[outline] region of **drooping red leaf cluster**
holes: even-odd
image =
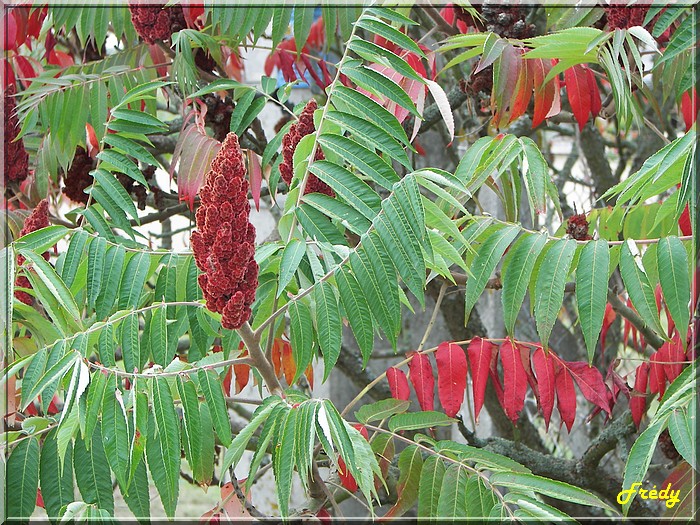
[[[564,71],[565,82],[568,100],[575,118],[579,125],[581,131],[591,117],[595,118],[601,110],[601,98],[599,89],[592,70],[582,64],[578,64]]]
[[[222,325],[228,329],[239,329],[251,316],[250,305],[254,302],[257,285],[258,266],[254,259],[255,249],[255,227],[249,222],[250,205],[248,201],[248,185],[243,157],[236,135],[230,132],[213,161],[200,191],[201,205],[196,214],[197,230],[192,233],[191,240],[196,264],[203,273],[198,278],[208,309],[222,314]]]
[[[71,165],[65,174],[64,179],[64,187],[62,191],[68,198],[77,203],[87,204],[88,200],[88,194],[83,191],[93,183],[93,177],[89,174],[96,166],[95,160],[88,155],[87,151],[78,145]]]
[[[448,416],[455,417],[460,411],[467,385],[467,372],[471,374],[475,418],[477,422],[483,405],[489,378],[499,401],[510,421],[516,422],[523,409],[528,387],[534,394],[547,428],[556,403],[562,422],[570,432],[575,419],[577,406],[576,387],[587,400],[595,407],[589,418],[602,411],[609,417],[620,393],[629,398],[629,390],[623,379],[610,367],[605,381],[600,371],[584,362],[562,360],[551,349],[546,353],[541,346],[533,343],[523,343],[508,339],[499,346],[486,339],[475,337],[470,342],[466,351],[457,343],[445,342],[440,345],[435,354],[437,368],[438,396],[443,409]],[[433,371],[428,354],[413,352],[409,364],[410,380],[422,410],[434,410],[434,382]],[[408,400],[410,393],[408,383],[404,372],[391,366],[386,372],[393,398]]]
[[[276,48],[266,59],[264,69],[266,75],[270,76],[275,68],[280,70],[285,81],[290,82],[297,80],[306,81],[306,72],[323,91],[333,82],[325,60],[314,57],[317,65],[315,66],[309,56],[312,51],[321,51],[325,42],[324,19],[320,17],[311,26],[307,40],[300,53],[297,54],[297,44],[295,38],[288,38],[278,44]]]
[[[22,139],[15,141],[20,129],[18,119],[15,113],[16,107],[16,103],[14,95],[17,93],[15,85],[11,84],[5,89],[4,96],[4,113],[5,117],[4,132],[4,170],[6,181],[15,181],[20,182],[27,178],[28,172],[28,154],[26,150]]]
[[[685,131],[688,132],[697,119],[698,109],[698,100],[696,88],[692,88],[691,90],[684,92],[681,97],[681,111],[685,125]]]
[[[136,31],[143,40],[149,44],[153,44],[157,41],[168,40],[172,34],[186,28],[187,24],[182,6],[178,5],[166,7],[165,4],[159,5],[152,5],[130,4],[129,8],[131,15],[132,22]]]
[[[224,395],[231,396],[238,394],[247,386],[250,376],[250,366],[246,364],[234,364],[229,367],[224,377],[222,385]],[[239,345],[239,350],[242,350],[238,357],[243,358],[247,356],[248,352],[242,341]],[[221,346],[215,346],[214,352],[221,351]],[[230,389],[233,382],[234,389]]]
[[[316,132],[313,119],[314,112],[317,108],[317,102],[312,98],[306,105],[299,117],[299,121],[291,126],[289,130],[283,138],[282,145],[283,160],[279,167],[282,178],[289,185],[291,185],[294,171],[293,166],[293,159],[296,148],[303,137]],[[329,186],[320,180],[314,174],[309,173],[304,193],[322,193],[335,198],[335,194]],[[319,147],[316,148],[315,160],[321,160],[325,158],[323,153]]]
[[[48,207],[48,201],[43,199],[26,219],[19,235],[21,237],[30,233],[49,226]],[[17,299],[28,305],[32,305],[33,301],[33,297],[29,294],[20,290],[15,290],[14,294]],[[16,277],[15,287],[31,289],[31,285],[27,277],[23,275]],[[17,255],[17,265],[20,266],[26,261],[25,257],[21,255]],[[47,261],[50,256],[48,250],[42,255]]]

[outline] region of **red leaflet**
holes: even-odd
[[[527,109],[533,92],[533,84],[534,76],[526,61],[520,58],[521,64],[518,79],[511,102],[511,112],[509,118],[509,123],[523,115]]]
[[[231,391],[232,371],[232,367],[228,367],[226,373],[222,382],[222,389],[225,396],[231,396]]]
[[[547,355],[542,348],[537,348],[534,353],[532,359],[537,380],[539,395],[539,404],[542,411],[547,430],[549,424],[551,415],[553,410],[555,393],[555,377],[554,362],[550,355]]]
[[[363,425],[358,423],[358,424],[351,425],[355,428],[355,429],[359,431],[362,436],[368,441],[369,441],[369,437],[367,428]]]
[[[586,67],[586,71],[588,80],[588,85],[591,101],[591,113],[594,118],[598,115],[601,109],[602,104],[599,89],[594,76],[592,70]]]
[[[498,129],[505,127],[512,119],[512,109],[518,94],[519,86],[524,86],[524,80],[522,77],[522,70],[526,69],[520,51],[510,44],[507,44],[504,48],[500,56],[494,64],[494,68],[493,85],[491,99],[491,106],[493,113],[493,118],[492,123]]]
[[[489,375],[494,345],[489,341],[476,337],[470,342],[467,350],[469,361],[469,367],[471,372],[473,392],[475,416],[477,422],[484,401],[485,391]]]
[[[610,327],[616,318],[616,314],[610,303],[607,303],[604,315],[603,323],[601,331],[601,361],[605,351],[605,342],[607,333]]]
[[[696,120],[698,111],[697,94],[696,89],[692,88],[692,98],[689,90],[684,92],[681,98],[681,110],[686,128],[686,132],[690,129]],[[684,235],[690,235],[685,233],[684,233]]]
[[[544,79],[552,68],[551,61],[542,59],[527,59],[526,63],[533,81],[534,89],[534,111],[532,121],[532,127],[535,128],[542,123],[545,119],[557,114],[561,108],[559,90],[559,79],[557,75],[550,81],[544,84]]]
[[[394,367],[389,367],[386,372],[386,376],[389,383],[390,390],[393,398],[401,400],[408,400],[410,396],[410,392],[407,377],[403,371]]]
[[[564,74],[568,99],[574,115],[579,125],[580,130],[582,130],[589,118],[592,112],[594,95],[590,92],[591,88],[589,84],[588,68],[583,65],[576,65],[564,71]],[[599,108],[599,92],[597,107]]]
[[[569,433],[574,423],[576,412],[576,395],[573,381],[568,371],[565,367],[561,366],[557,372],[555,378],[555,386],[557,394],[557,407],[562,421],[566,426]]]
[[[292,382],[296,374],[296,365],[293,358],[291,344],[287,341],[283,342],[281,357],[282,370],[288,385],[292,386]]]
[[[642,417],[646,410],[646,394],[649,371],[649,363],[643,362],[637,367],[634,388],[631,395],[629,403],[630,408],[635,425],[639,428]]]
[[[338,465],[339,469],[338,472],[341,483],[343,487],[352,493],[356,492],[358,488],[358,484],[347,468],[345,463],[341,456],[338,459]]]
[[[683,235],[686,236],[692,235],[692,225],[690,219],[689,208],[687,203],[678,221],[679,227]]]
[[[250,366],[246,364],[239,364],[237,365],[233,365],[233,369],[235,378],[235,393],[237,394],[241,392],[249,382],[250,372]]]
[[[262,180],[262,171],[259,156],[249,149],[247,152],[247,158],[248,172],[250,179],[251,192],[256,209],[259,211],[259,205]]]
[[[437,365],[438,383],[438,395],[442,406],[446,414],[450,417],[455,417],[459,410],[463,401],[466,388],[467,368],[467,360],[463,349],[455,343],[443,342],[439,346],[435,356]]]
[[[306,379],[310,387],[313,391],[314,381],[313,368],[312,364],[309,364],[306,369],[304,373]]]
[[[432,411],[434,408],[434,379],[432,366],[427,355],[415,352],[409,363],[409,374],[410,380],[414,388],[421,409],[425,411]]]
[[[663,358],[665,353],[664,345],[662,348],[653,353],[650,357],[649,382],[649,393],[659,393],[659,399],[663,396],[665,389],[666,377],[663,362],[668,360]]]
[[[513,422],[517,421],[518,416],[524,405],[524,400],[527,389],[527,375],[523,363],[520,350],[521,349],[509,339],[501,345],[500,352],[500,358],[503,370],[504,391],[503,402],[503,407],[506,414]]]
[[[272,361],[276,376],[280,379],[282,371],[281,354],[283,345],[283,341],[279,338],[275,338],[273,342],[272,349]]]
[[[611,408],[607,394],[608,389],[599,370],[590,366],[584,362],[562,362],[562,365],[568,368],[571,375],[576,382],[579,388],[586,399],[597,406],[610,415],[611,413]]]
[[[686,360],[685,354],[681,340],[680,335],[677,333],[673,338],[671,342],[665,344],[669,346],[667,355],[668,359],[665,368],[665,375],[669,382],[673,382],[683,370],[683,364]]]

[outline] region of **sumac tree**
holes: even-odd
[[[120,516],[115,490],[138,519],[150,517],[152,484],[164,514],[176,516],[182,478],[213,491],[218,502],[203,518],[341,516],[339,503],[351,497],[365,506],[365,515],[510,519],[552,521],[570,517],[691,517],[696,492],[697,260],[693,242],[696,225],[696,8],[680,6],[504,6],[497,2],[427,6],[237,6],[171,2],[166,5],[87,7],[24,5],[3,8],[4,182],[3,313],[4,460],[7,518],[28,518],[42,506],[52,520]],[[338,369],[351,379],[359,393],[341,406],[320,394]],[[681,491],[676,502],[632,497],[638,482]],[[271,468],[277,507],[255,506],[256,482]],[[256,241],[258,209],[275,217],[274,233]],[[252,84],[248,73],[262,56],[264,73]],[[492,436],[479,432],[487,414]],[[262,121],[283,115],[275,127]],[[497,307],[483,300],[498,293]]]

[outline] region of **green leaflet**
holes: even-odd
[[[96,300],[101,290],[103,269],[105,261],[107,249],[107,241],[102,237],[96,237],[90,244],[88,248],[87,292],[88,309],[95,309]]]
[[[400,327],[400,306],[398,295],[395,291],[396,285],[396,280],[391,281],[387,270],[381,259],[381,253],[376,248],[372,236],[368,236],[363,239],[363,245],[350,254],[350,263],[353,271],[358,281],[364,284],[364,289],[369,307],[378,324],[392,343],[392,347],[396,349],[397,338]],[[371,249],[366,247],[371,245]]]
[[[181,454],[179,425],[168,382],[164,379],[153,378],[151,398],[153,402],[153,408],[148,417],[148,435],[146,443],[146,455],[149,469],[167,516],[173,517],[178,499],[179,478]]]
[[[170,352],[168,337],[168,331],[166,321],[166,308],[162,307],[154,310],[150,321],[149,330],[149,342],[151,349],[151,354],[155,363],[164,367],[168,365],[172,356]]]
[[[311,193],[303,196],[303,201],[309,204],[323,213],[332,219],[336,220],[355,234],[362,235],[368,230],[371,224],[367,218],[354,207],[347,204],[337,198],[333,198],[321,193]]]
[[[581,326],[588,352],[588,363],[591,364],[593,359],[597,342],[601,331],[607,298],[607,281],[610,256],[607,241],[600,239],[586,244],[581,253],[576,270],[576,300]]]
[[[690,278],[688,274],[688,257],[685,247],[678,237],[672,236],[660,239],[657,248],[658,273],[665,303],[679,332],[683,335],[689,322],[690,316],[689,306],[691,298]],[[685,337],[681,337],[681,341],[685,341]]]
[[[619,267],[627,292],[634,307],[645,322],[655,331],[661,336],[665,336],[659,320],[654,293],[653,287],[644,268],[636,246],[633,240],[629,239],[626,243],[622,245]]]
[[[466,489],[466,516],[476,518],[480,518],[489,515],[491,511],[498,502],[497,496],[488,488],[480,477],[474,475],[468,478]]]
[[[73,456],[73,460],[76,482],[84,502],[96,504],[98,508],[113,514],[114,510],[113,492],[109,466],[101,440],[101,432],[98,424],[90,442],[89,451],[83,439],[76,438]]]
[[[204,395],[211,412],[214,425],[217,435],[224,446],[228,447],[231,443],[232,438],[231,429],[226,403],[224,399],[221,383],[217,374],[211,370],[199,369],[198,374],[199,386]]]
[[[525,234],[519,238],[505,256],[503,264],[502,279],[503,284],[502,295],[504,322],[508,334],[513,335],[516,319],[524,300],[533,267],[537,258],[547,242],[547,236],[543,234],[537,235]]]
[[[22,518],[28,518],[32,513],[35,507],[36,497],[39,478],[39,466],[40,456],[38,439],[31,437],[19,442],[13,450],[7,461],[6,472],[6,494],[13,496],[6,500],[6,506],[7,517]]]
[[[365,217],[370,221],[376,217],[381,204],[381,199],[367,184],[351,172],[344,168],[327,160],[319,160],[309,166],[309,171],[331,187],[335,193],[354,207]]]
[[[83,255],[87,242],[93,238],[85,230],[80,230],[72,236],[68,249],[65,254],[60,274],[66,286],[70,288],[75,278],[78,267],[83,259]]]
[[[121,487],[127,492],[129,486],[128,479],[130,457],[129,456],[130,442],[127,424],[127,417],[121,392],[118,388],[116,376],[112,376],[108,381],[103,396],[102,417],[101,430],[103,443],[107,460]]]
[[[23,410],[54,381],[62,377],[67,370],[80,358],[80,354],[74,350],[64,356],[53,366],[44,372],[35,384],[31,385],[31,389],[28,385],[23,385],[21,410]],[[27,389],[25,398],[25,388]],[[45,356],[45,352],[41,355]]]
[[[343,67],[342,72],[358,85],[376,95],[391,100],[408,111],[418,119],[420,116],[411,99],[405,91],[395,82],[388,77],[368,67],[360,65],[359,67]]]
[[[303,240],[297,239],[292,239],[285,247],[282,254],[282,258],[280,263],[279,286],[278,284],[277,298],[281,295],[293,278],[306,251],[306,244]]]
[[[72,443],[69,443],[65,453],[63,465],[59,459],[57,444],[56,440],[57,430],[53,429],[46,436],[41,449],[40,466],[40,480],[42,495],[46,512],[49,517],[58,517],[62,506],[66,505],[74,500],[72,459],[73,451]]]
[[[415,503],[418,497],[420,479],[423,465],[423,461],[420,448],[416,446],[409,446],[402,451],[398,459],[399,476],[397,488],[398,494],[398,498],[396,504],[386,514],[396,518],[406,513]]]
[[[423,465],[419,484],[418,517],[432,517],[438,515],[438,505],[441,492],[443,479],[446,469],[442,459],[435,455],[429,455]]]
[[[335,277],[338,287],[341,303],[351,327],[354,336],[360,348],[363,358],[363,363],[366,364],[372,352],[374,335],[372,317],[363,291],[354,275],[340,266],[335,273]]]
[[[543,260],[537,274],[535,289],[534,308],[536,324],[541,343],[546,350],[548,346],[548,340],[562,305],[566,281],[571,263],[575,253],[577,245],[576,241],[568,239],[563,239],[553,243],[552,247],[545,252]]]
[[[140,223],[136,206],[130,196],[126,191],[124,187],[117,179],[114,175],[102,169],[97,169],[91,173],[95,179],[96,183],[110,196],[113,203],[117,205],[121,211],[134,219],[138,225]],[[94,186],[92,191],[94,191],[97,186]],[[115,217],[110,213],[113,218]]]
[[[528,137],[523,137],[519,139],[523,149],[528,166],[524,174],[527,185],[527,191],[531,209],[533,214],[546,212],[546,189],[548,184],[551,184],[549,176],[549,168],[540,150],[532,139]]]
[[[365,424],[375,421],[380,421],[396,414],[403,413],[407,411],[410,406],[410,401],[405,401],[391,398],[378,401],[370,404],[364,405],[355,412],[355,416],[360,423]]]
[[[150,500],[149,483],[147,474],[146,463],[141,458],[135,470],[134,476],[127,493],[120,487],[122,494],[127,505],[136,518],[150,518]]]
[[[520,226],[510,225],[490,235],[485,241],[484,241],[472,263],[470,269],[472,276],[467,281],[465,293],[465,320],[468,319],[472,309],[481,295],[489,278],[495,269],[503,254],[510,244],[518,234],[520,230]]]
[[[91,379],[87,394],[86,403],[86,413],[83,437],[87,442],[91,442],[92,435],[98,423],[98,419],[102,406],[107,383],[107,376],[101,373],[94,373],[91,377]]]
[[[504,487],[514,490],[522,489],[524,487],[537,493],[555,498],[564,501],[611,510],[613,509],[596,496],[582,489],[563,482],[557,481],[532,474],[524,473],[498,472],[492,475],[489,480],[492,485]]]
[[[295,436],[296,438],[295,426],[299,410],[295,409],[289,410],[281,427],[279,446],[275,446],[273,450],[273,468],[279,504],[280,512],[283,517],[289,516],[289,500],[291,493],[292,478],[295,462]]]
[[[696,421],[696,416],[697,410],[695,401],[691,399],[687,406],[678,408],[671,413],[668,423],[668,428],[673,444],[681,455],[689,464],[693,468],[697,470],[697,457],[696,444],[697,440]]]
[[[394,415],[389,421],[389,428],[391,432],[398,432],[404,430],[415,430],[429,428],[436,426],[448,426],[454,423],[455,420],[440,412],[432,411],[424,411],[419,412]]]
[[[281,401],[277,396],[269,398],[272,401],[266,402],[256,410],[251,420],[233,439],[224,456],[222,470],[226,470],[231,466],[236,466],[242,457],[247,446],[254,433],[262,424],[266,422],[272,411]]]
[[[126,253],[125,248],[121,245],[109,247],[106,257],[104,267],[101,277],[101,282],[100,291],[95,304],[96,313],[98,319],[105,319],[110,314],[119,290],[119,285],[121,280]]]
[[[129,372],[140,369],[139,365],[141,361],[141,351],[139,337],[139,321],[137,313],[132,313],[123,319],[121,323],[121,347],[125,370]]]
[[[212,479],[214,471],[215,449],[215,435],[213,431],[213,424],[211,416],[211,411],[206,403],[200,404],[200,415],[203,432],[202,431],[201,448],[202,476],[200,481],[203,483],[209,483]]]
[[[307,492],[309,489],[309,479],[312,474],[312,462],[315,440],[315,425],[317,413],[320,406],[319,402],[306,401],[297,408],[298,414],[296,420],[296,425],[294,443],[295,450],[294,451],[296,469],[300,477],[302,485]]]
[[[460,464],[451,464],[447,469],[444,474],[437,507],[437,516],[445,518],[467,517],[467,486],[469,474],[466,468]]]
[[[303,302],[298,300],[292,302],[289,307],[290,325],[290,340],[292,348],[292,354],[296,369],[295,375],[292,381],[293,384],[304,372],[312,360],[313,354],[313,324],[310,308]]]
[[[315,316],[317,337],[319,346],[324,359],[324,374],[323,381],[325,382],[333,369],[341,351],[342,333],[342,325],[340,315],[338,300],[333,286],[327,282],[323,281],[318,283],[313,290],[313,298],[316,308],[316,314]]]
[[[182,376],[178,376],[177,381],[177,386],[183,409],[183,417],[182,428],[183,432],[182,439],[185,456],[193,472],[193,477],[198,481],[202,479],[202,469],[201,446],[202,434],[204,430],[202,427],[197,392],[194,382]]]
[[[15,250],[19,251],[28,250],[37,253],[42,253],[48,250],[52,247],[70,231],[63,225],[52,225],[47,227],[31,232],[17,239],[14,243]]]
[[[131,257],[125,268],[120,289],[118,305],[119,309],[125,309],[130,308],[134,309],[138,308],[145,283],[148,276],[150,265],[150,256],[143,252],[138,252]]]

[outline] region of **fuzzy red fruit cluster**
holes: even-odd
[[[291,126],[287,134],[284,136],[282,144],[283,160],[279,167],[282,178],[290,186],[293,176],[293,157],[297,146],[303,137],[316,131],[313,120],[313,115],[317,107],[316,101],[312,99],[307,104],[299,117],[299,121]],[[309,174],[304,193],[322,193],[335,198],[333,190],[326,184],[320,180],[313,174]],[[325,158],[323,153],[320,148],[317,148],[314,160],[321,160]]]
[[[213,162],[200,191],[201,205],[196,214],[197,230],[192,233],[191,242],[196,264],[202,272],[198,280],[209,310],[222,314],[222,325],[228,329],[239,329],[250,317],[257,286],[258,266],[254,259],[255,249],[255,229],[249,220],[250,205],[248,199],[248,184],[243,156],[236,135],[229,132]]]
[[[148,44],[152,44],[157,41],[168,40],[172,34],[187,27],[186,21],[182,7],[178,5],[165,8],[165,4],[159,5],[142,5],[134,4],[129,6],[133,25],[136,31],[143,40]]]
[[[627,29],[636,26],[643,26],[644,20],[649,7],[645,6],[633,7],[621,6],[610,6],[605,8],[606,16],[609,30],[620,29]]]
[[[4,113],[5,117],[4,132],[4,172],[7,181],[15,181],[20,182],[27,178],[28,172],[28,154],[25,149],[24,144],[22,140],[15,141],[19,130],[19,123],[15,113],[16,107],[16,103],[14,95],[16,94],[16,88],[14,84],[10,84],[4,92]]]
[[[592,240],[592,237],[588,234],[589,224],[584,213],[570,216],[567,220],[567,224],[566,233],[572,238],[579,241]]]
[[[27,218],[19,235],[21,237],[30,233],[49,226],[48,209],[48,201],[44,198]],[[25,292],[17,289],[14,293],[16,298],[27,305],[32,305],[33,301],[32,296]],[[22,275],[15,280],[15,287],[27,288],[31,288],[31,284],[26,276]],[[17,265],[20,266],[27,260],[21,255],[17,255]],[[50,257],[49,252],[42,254],[47,261]]]

